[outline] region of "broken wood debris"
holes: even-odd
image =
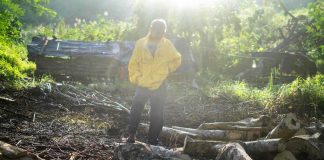
[[[9,144],[4,142],[0,141],[0,159],[16,159],[33,160],[41,160],[41,158],[25,150]]]
[[[170,144],[170,139],[174,139],[173,143],[183,144],[182,150],[178,148],[176,151],[193,157],[198,156],[213,157],[217,159],[235,159],[239,160],[262,159],[274,159],[278,160],[283,158],[298,159],[309,159],[319,160],[324,159],[324,153],[320,152],[324,150],[324,144],[318,139],[322,136],[321,129],[317,129],[317,132],[313,135],[295,135],[296,133],[301,127],[300,123],[295,114],[289,113],[282,119],[280,123],[271,130],[272,123],[269,117],[265,116],[261,116],[258,118],[252,118],[243,120],[236,122],[226,122],[204,123],[200,125],[197,129],[174,126],[171,128],[167,127],[163,127],[161,134],[161,140],[166,144]],[[147,133],[149,125],[145,124],[140,124],[141,132]],[[242,136],[243,133],[258,133],[257,136],[248,137],[246,136]],[[265,131],[271,131],[267,134],[260,134]],[[169,156],[162,152],[165,157]],[[173,138],[177,136],[177,141]],[[299,132],[302,133],[311,133],[309,132]],[[313,126],[313,133],[315,130]]]

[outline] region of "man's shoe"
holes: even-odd
[[[129,143],[135,143],[135,135],[129,135],[129,136],[126,141]]]

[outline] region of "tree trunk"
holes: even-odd
[[[194,155],[212,156],[217,156],[217,153],[214,148],[215,145],[221,144],[225,145],[226,142],[218,141],[200,140],[196,140],[188,136],[187,136],[184,143],[183,151],[185,154]]]
[[[263,127],[251,127],[239,125],[233,125],[219,124],[213,123],[214,126],[210,127],[211,126],[202,126],[202,125],[206,125],[206,124],[208,125],[208,123],[205,123],[203,124],[197,129],[206,130],[230,130],[247,131],[258,131],[262,132],[269,131],[269,128]],[[236,121],[235,123],[237,123]]]
[[[238,143],[228,143],[222,148],[220,150],[216,158],[216,160],[252,160],[252,158],[247,154],[242,146]]]
[[[290,138],[299,130],[300,126],[300,124],[297,119],[295,114],[291,113],[290,113],[285,116],[285,117],[271,132],[267,135],[266,139],[281,138],[285,140],[289,139]]]
[[[247,152],[252,154],[253,153],[259,153],[272,152],[276,152],[283,151],[285,148],[284,142],[280,141],[280,139],[266,139],[264,140],[260,140],[247,142],[243,142],[245,143]]]
[[[324,144],[319,142],[318,140],[319,134],[316,134],[312,136],[305,135],[301,136],[296,136],[290,139],[286,142],[286,150],[290,151],[292,153],[297,157],[300,159],[311,160],[317,160],[324,159]]]
[[[173,126],[173,129],[179,130],[197,135],[196,137],[200,139],[209,140],[214,140],[219,141],[219,140],[223,141],[236,140],[255,140],[261,137],[261,132],[259,131],[246,131],[228,130],[204,130],[187,128],[181,127]]]
[[[285,150],[285,146],[283,142],[278,139],[266,139],[268,140],[263,140],[244,142],[244,147],[247,153],[254,159],[270,159],[272,160],[275,155],[279,152]],[[217,155],[219,150],[225,146],[227,142],[217,141],[204,140],[200,140],[192,139],[192,138],[188,136],[185,141],[183,149],[184,153],[190,155],[201,155],[212,156]]]
[[[160,132],[160,137],[163,141],[165,143],[169,145],[180,144],[182,145],[184,142],[186,136],[196,137],[198,135],[191,133],[175,129],[167,127],[163,127],[161,133]],[[139,126],[139,131],[145,134],[147,134],[149,129],[149,126],[150,125],[141,123]]]
[[[271,120],[268,116],[263,115],[258,118],[254,119],[255,118],[249,118],[236,122],[223,122],[205,123],[201,124],[198,128],[198,129],[213,130],[254,130],[262,130],[268,128],[272,125]],[[257,128],[254,128],[255,127]],[[263,128],[260,128],[261,127]]]
[[[266,139],[264,140],[253,141],[249,142],[245,142],[245,148],[247,153],[254,159],[271,160],[275,157],[277,153],[282,151],[285,149],[285,145],[284,142],[279,139]]]

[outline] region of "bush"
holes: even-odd
[[[25,47],[19,44],[7,43],[0,39],[0,78],[3,83],[11,85],[17,85],[21,79],[25,78],[27,75],[31,75],[35,69],[36,67],[34,63],[28,61],[27,56],[27,51]]]
[[[284,85],[280,88],[276,95],[276,99],[269,104],[270,107],[277,109],[280,111],[285,110],[289,110],[301,113],[307,113],[311,116],[316,116],[320,115],[320,112],[324,112],[324,75],[320,74],[314,77],[305,79],[298,78],[290,84]]]

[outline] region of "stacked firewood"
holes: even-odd
[[[50,74],[56,78],[61,78],[59,77],[67,76],[73,79],[80,81],[86,80],[86,78],[95,78],[99,79],[102,78],[106,79],[111,78],[113,79],[118,77],[120,73],[120,69],[122,66],[121,62],[117,61],[117,60],[110,57],[101,56],[81,55],[66,57],[50,57],[42,55],[30,55],[29,60],[36,62],[37,68],[36,73],[40,75],[45,74]]]
[[[240,160],[259,159],[276,159],[274,160],[287,159],[291,160],[298,159],[308,159],[317,160],[324,159],[324,149],[323,132],[324,125],[319,122],[311,127],[301,127],[301,123],[297,118],[295,114],[289,113],[283,118],[279,124],[275,125],[268,116],[261,116],[255,119],[251,118],[246,119],[236,122],[225,122],[203,123],[197,129],[180,127],[175,126],[171,127],[163,127],[160,137],[164,144],[174,147],[177,143],[184,146],[174,149],[161,149],[161,147],[157,150],[155,146],[143,144],[144,148],[149,148],[153,155],[158,155],[165,158],[170,156],[174,158],[185,157],[190,160],[189,156],[194,158],[201,157],[213,157],[213,159],[223,160],[232,159]],[[149,125],[145,124],[140,124],[140,130],[143,134],[148,132]],[[122,153],[122,148],[121,146],[117,152]],[[127,144],[124,146],[128,146],[132,144]],[[166,151],[167,150],[168,155],[165,155]],[[187,157],[183,155],[189,155]]]

